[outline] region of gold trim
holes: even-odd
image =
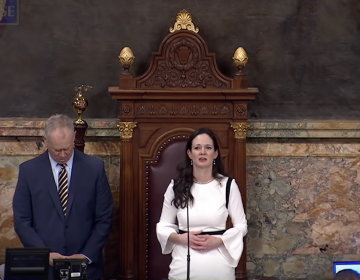
[[[136,124],[138,123],[134,122],[118,122],[117,127],[119,128],[120,134],[120,138],[123,139],[130,139],[132,138],[133,130],[137,125]]]
[[[231,126],[234,130],[235,135],[235,139],[245,139],[247,135],[247,130],[249,129],[250,125],[248,123],[244,122],[240,123],[231,123]]]
[[[173,33],[182,29],[185,30],[194,31],[192,32],[198,33],[199,32],[199,28],[195,27],[193,23],[192,22],[192,18],[190,14],[187,10],[183,9],[178,13],[176,21],[173,28],[169,27],[170,33]]]

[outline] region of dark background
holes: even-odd
[[[219,68],[226,75],[233,76],[236,70],[232,63],[232,55],[238,46],[243,46],[248,53],[249,62],[246,68],[250,86],[259,88],[260,94],[250,106],[250,119],[360,119],[360,35],[360,0],[354,0],[205,0],[185,0],[181,1],[151,0],[20,0],[20,24],[16,26],[0,26],[0,117],[46,117],[54,113],[65,113],[75,115],[71,107],[75,85],[88,84],[94,87],[85,97],[89,100],[89,107],[83,118],[117,118],[117,103],[107,91],[108,86],[118,86],[118,75],[122,70],[117,57],[124,46],[131,46],[136,58],[131,70],[135,76],[143,74],[149,65],[152,52],[157,51],[162,39],[168,34],[180,9],[186,9],[191,13],[194,23],[207,43],[210,51],[216,53]]]

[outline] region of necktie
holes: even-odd
[[[58,183],[59,183],[58,187],[58,191],[62,208],[63,210],[64,215],[66,215],[67,204],[68,200],[68,177],[67,173],[66,166],[65,164],[59,164],[62,168],[59,174]]]

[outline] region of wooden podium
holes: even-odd
[[[232,79],[221,74],[216,64],[215,54],[209,52],[206,44],[193,24],[189,13],[183,9],[178,15],[176,23],[162,42],[157,53],[153,54],[150,66],[145,74],[135,78],[129,70],[133,60],[132,50],[128,48],[124,49],[119,57],[125,71],[120,75],[119,86],[108,87],[112,98],[119,101],[119,127],[121,144],[119,210],[120,220],[119,279],[167,279],[171,255],[162,255],[156,235],[155,227],[160,217],[164,193],[170,181],[176,174],[176,166],[183,159],[186,140],[192,131],[200,127],[209,127],[216,133],[227,172],[236,179],[242,195],[244,207],[246,208],[246,135],[248,127],[248,102],[255,99],[259,89],[247,87],[246,75],[238,72]],[[237,279],[246,279],[246,245],[236,272]]]

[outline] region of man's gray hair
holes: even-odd
[[[58,128],[67,128],[71,130],[72,131],[74,131],[74,127],[73,120],[66,115],[62,114],[56,114],[54,115],[53,115],[46,121],[45,126],[45,137],[48,139],[51,133],[51,132]]]

